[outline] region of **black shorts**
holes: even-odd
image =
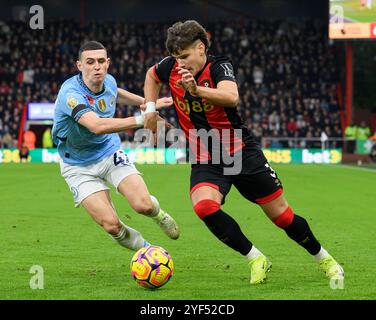
[[[198,188],[202,186],[210,186],[218,190],[223,196],[222,205],[226,196],[230,190],[232,185],[248,200],[258,204],[263,204],[273,200],[282,194],[282,184],[275,171],[270,166],[267,160],[261,150],[244,150],[242,160],[242,169],[239,174],[231,175],[224,174],[224,169],[222,165],[208,164],[192,164],[190,183],[190,192],[191,194]]]

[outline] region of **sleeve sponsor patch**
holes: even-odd
[[[73,96],[68,96],[67,101],[68,106],[72,109],[74,109],[78,104],[78,103],[77,99]]]
[[[230,77],[234,79],[235,79],[233,68],[231,64],[232,63],[221,63],[220,65],[224,70],[224,72],[225,76]]]

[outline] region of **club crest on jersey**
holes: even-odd
[[[68,106],[72,109],[74,109],[78,104],[78,103],[77,99],[72,96],[68,96],[67,101]]]
[[[98,103],[99,110],[102,112],[105,112],[106,108],[106,104],[104,98],[103,98],[99,100]]]
[[[210,86],[209,80],[205,79],[203,80],[199,83],[199,86],[203,86],[209,88]]]

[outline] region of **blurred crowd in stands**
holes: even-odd
[[[295,137],[320,138],[323,132],[329,137],[342,138],[342,131],[336,89],[338,71],[335,66],[335,55],[326,38],[326,24],[308,20],[299,24],[285,21],[249,20],[248,21],[212,22],[205,25],[210,34],[212,45],[208,53],[218,55],[227,55],[232,59],[239,88],[241,103],[239,109],[246,124],[259,141],[263,136],[276,137]],[[15,147],[23,106],[29,102],[54,102],[60,86],[66,79],[77,72],[75,65],[79,46],[86,40],[99,40],[106,46],[111,60],[110,73],[118,80],[118,86],[143,96],[143,84],[146,70],[167,54],[164,45],[167,27],[172,23],[156,23],[138,24],[114,22],[93,22],[81,28],[75,21],[60,20],[47,23],[44,30],[31,31],[25,23],[13,22],[0,22],[0,147]],[[135,106],[118,106],[116,117],[132,116],[137,110]],[[166,108],[160,112],[169,122],[178,127],[173,108]],[[134,130],[130,130],[121,134],[122,140],[133,141]],[[167,88],[162,88],[161,96],[169,95]]]

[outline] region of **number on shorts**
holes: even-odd
[[[116,166],[120,165],[122,166],[129,165],[130,163],[128,155],[121,151],[118,151],[114,153],[114,165]]]
[[[267,163],[266,162],[265,167],[267,167],[270,171],[270,175],[274,178],[276,178],[276,173],[274,169]]]

